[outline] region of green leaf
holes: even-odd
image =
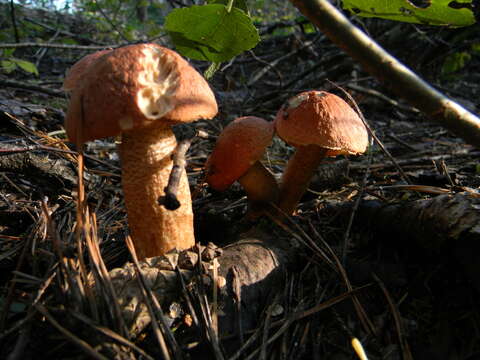
[[[32,73],[36,75],[39,75],[36,65],[31,62],[24,60],[13,58],[10,60],[16,63],[15,64],[19,66],[20,68],[29,73]]]
[[[233,3],[233,7],[235,7],[241,10],[242,10],[247,14],[249,14],[248,6],[247,5],[246,0],[234,0]],[[228,4],[228,0],[207,0],[207,4],[221,4],[226,6]]]
[[[451,0],[438,0],[422,1],[426,5],[416,6],[409,0],[343,0],[342,3],[343,8],[359,16],[366,17],[375,17],[399,21],[432,25],[454,26],[458,27],[471,25],[476,22],[474,17],[472,0],[457,0],[454,2]],[[451,3],[455,3],[454,7]]]
[[[239,54],[254,47],[260,40],[258,33],[250,18],[241,10],[234,8],[229,13],[224,5],[216,4],[199,6],[195,5],[187,8],[174,9],[167,17],[165,24],[165,28],[169,33],[178,51],[186,57],[199,60],[205,60],[218,63],[227,61]]]
[[[467,52],[457,52],[447,56],[442,66],[442,67],[441,71],[443,75],[446,75],[451,74],[460,70],[465,66],[467,62],[471,60],[471,55]]]
[[[2,52],[4,57],[8,57],[7,58],[12,56],[15,50],[15,48],[4,48]]]
[[[6,73],[8,74],[14,71],[17,67],[17,65],[12,61],[8,60],[4,60],[0,62],[2,70]]]

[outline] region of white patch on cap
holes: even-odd
[[[153,47],[147,47],[143,50],[144,58],[142,59],[144,71],[140,72],[138,76],[138,82],[142,87],[137,94],[137,105],[146,118],[154,120],[161,118],[174,108],[174,103],[171,98],[178,89],[179,83],[176,61],[175,58],[167,53],[163,53],[160,49]]]
[[[126,117],[120,118],[118,122],[118,124],[122,131],[131,130],[133,127],[133,121],[131,117],[127,116]]]
[[[288,100],[288,105],[287,109],[293,109],[299,106],[304,101],[308,99],[308,94],[302,93]]]

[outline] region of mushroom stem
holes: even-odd
[[[138,257],[141,259],[166,253],[174,248],[185,249],[195,245],[193,229],[193,216],[189,185],[185,170],[183,169],[178,188],[177,197],[181,205],[177,210],[171,211],[158,204],[158,197],[165,196],[164,189],[167,185],[173,162],[171,156],[177,145],[176,139],[171,129],[167,127],[140,129],[123,133],[120,149],[122,164],[122,183],[130,230]]]
[[[250,219],[254,219],[263,214],[270,207],[269,203],[277,203],[279,195],[279,191],[277,182],[273,175],[257,160],[248,171],[242,176],[238,180],[246,193],[249,205],[246,217]]]
[[[289,160],[283,174],[280,186],[279,207],[282,211],[289,215],[293,213],[302,196],[305,192],[310,182],[314,172],[318,166],[325,157],[328,151],[329,150],[315,145],[308,145],[304,146],[298,146],[295,153],[293,155]]]

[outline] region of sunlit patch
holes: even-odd
[[[293,109],[297,107],[306,100],[308,99],[308,94],[304,93],[302,94],[300,94],[288,100],[287,110],[289,109]]]
[[[147,119],[157,119],[162,117],[172,110],[174,106],[173,101],[169,98],[174,95],[178,87],[179,83],[176,61],[174,57],[158,48],[154,47],[146,47],[143,51],[144,58],[142,60],[143,69],[138,76],[138,83],[142,86],[137,95],[137,105]]]

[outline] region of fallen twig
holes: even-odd
[[[47,88],[36,85],[20,82],[14,81],[12,80],[0,79],[0,85],[2,86],[20,89],[33,91],[38,92],[57,97],[66,99],[65,98],[65,94],[63,91],[54,89]]]

